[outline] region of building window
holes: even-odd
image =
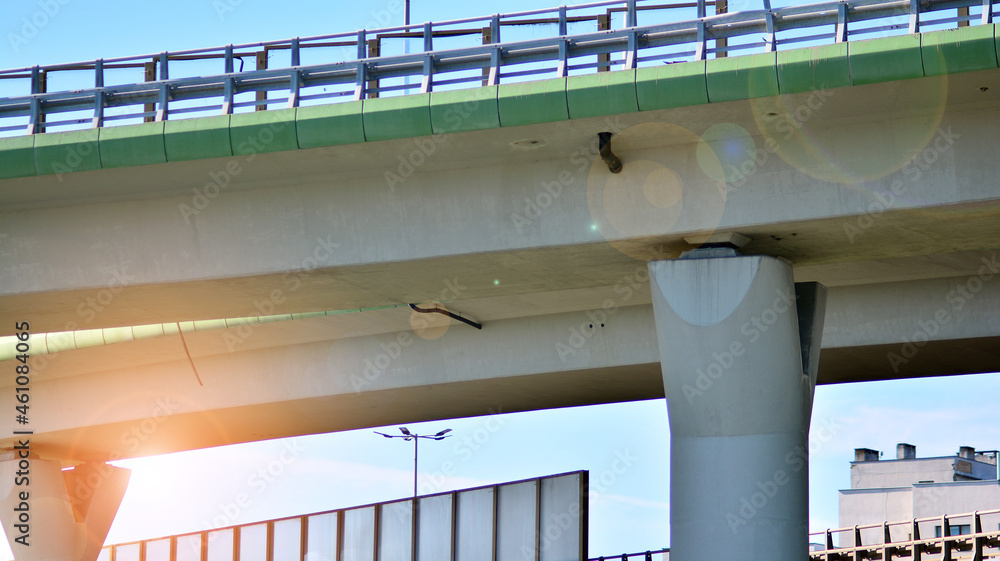
[[[963,524],[955,525],[949,524],[950,535],[953,536],[971,533],[971,524]],[[942,537],[942,526],[936,524],[935,529],[935,537]]]

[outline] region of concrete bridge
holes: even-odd
[[[965,4],[855,2],[718,15],[680,23],[631,26],[601,34],[355,62],[313,69],[304,66],[216,76],[0,99],[0,118],[24,119],[30,134],[0,139],[0,296],[6,368],[16,370],[20,351],[28,347],[28,381],[5,376],[0,404],[11,412],[20,393],[30,395],[27,424],[3,415],[0,444],[10,453],[3,477],[3,525],[19,559],[42,559],[14,542],[19,442],[29,439],[35,492],[52,497],[52,542],[64,558],[94,560],[127,483],[127,473],[102,463],[113,459],[394,423],[660,397],[669,398],[672,433],[672,555],[676,558],[789,558],[806,553],[807,485],[803,454],[814,384],[999,371],[1000,367],[1000,169],[994,143],[1000,103],[997,36],[989,3],[980,17]],[[726,520],[744,491],[779,472],[791,472],[789,490],[736,533]],[[849,22],[870,17],[910,14],[910,34],[849,42]],[[170,119],[176,100],[197,91],[218,102],[221,115],[183,120]],[[311,79],[350,87],[355,100],[325,105],[300,104]],[[239,113],[240,92],[282,90],[285,109]],[[52,133],[60,108],[92,107],[94,128]],[[778,49],[782,33],[799,33],[808,23],[837,42],[806,48]],[[505,84],[505,65],[550,63],[556,78]],[[409,73],[423,77],[412,95],[374,97],[390,78]],[[445,71],[472,67],[477,88],[439,90]],[[693,48],[684,63],[642,58],[644,51],[681,44]],[[764,30],[767,40],[754,54],[736,56],[736,37]],[[105,109],[139,107],[133,118],[150,122],[112,127]],[[957,29],[920,31],[945,10],[959,10]],[[573,61],[602,57],[609,72],[573,75]],[[19,350],[17,334],[31,333]]]

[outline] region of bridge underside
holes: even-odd
[[[394,308],[185,335],[197,376],[178,337],[111,345],[33,359],[34,447],[41,455],[72,462],[144,455],[293,435],[488,413],[653,398],[664,395],[645,261],[675,258],[712,233],[738,233],[751,238],[743,252],[777,256],[792,262],[796,281],[819,281],[830,288],[818,383],[834,383],[1000,370],[1000,271],[995,269],[1000,251],[1000,164],[995,155],[995,132],[1000,112],[1000,70],[841,88],[817,92],[439,136],[0,181],[2,256],[0,303],[7,331],[14,321],[30,321],[34,333],[131,325],[398,305]],[[482,332],[460,323],[426,327],[404,304],[437,301],[484,324]],[[611,146],[625,165],[614,177],[593,150],[598,132],[615,131]],[[11,391],[0,402],[13,406]]]

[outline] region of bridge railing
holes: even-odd
[[[810,551],[809,556],[811,561],[856,561],[876,559],[887,561],[898,559],[951,561],[961,559],[981,560],[1000,558],[1000,509],[969,513],[856,526],[810,533],[810,542],[820,542],[826,545],[824,549]],[[834,546],[835,539],[839,539],[841,546]]]
[[[644,0],[619,0],[533,11],[293,39],[0,71],[0,90],[14,94],[0,99],[0,135],[22,134],[238,112],[372,98],[384,96],[515,82],[536,77],[556,77],[726,56],[744,52],[773,52],[782,46],[837,42],[874,34],[911,33],[933,27],[993,22],[993,0],[852,0],[727,13],[724,0],[659,5]],[[665,10],[696,10],[695,19],[639,25],[639,14],[645,10],[655,15]],[[419,53],[388,54],[388,40],[422,40]],[[53,89],[56,76],[65,73],[90,76],[84,86],[70,80],[58,92]],[[531,29],[536,34],[547,27],[548,37],[505,40],[515,30]],[[484,44],[442,49],[444,43],[480,35]],[[268,58],[278,51],[288,51],[288,67],[268,68]],[[177,77],[178,64],[197,62],[198,75]],[[141,67],[144,80],[132,76],[117,84],[107,83],[123,72],[137,72]],[[204,66],[222,61],[221,74]],[[256,58],[253,71],[244,64],[247,57]],[[596,26],[594,31],[578,32],[583,24]],[[616,14],[623,15],[621,25],[615,27]],[[715,15],[707,15],[707,6],[714,6]]]

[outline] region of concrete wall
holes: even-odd
[[[899,521],[913,518],[912,505],[912,487],[888,489],[872,489],[844,490],[840,491],[839,513],[839,527],[848,527],[867,524],[880,524],[886,521]],[[882,528],[862,531],[862,543],[878,543],[882,541]],[[840,535],[840,546],[854,545],[853,533]],[[892,539],[906,539],[906,535],[897,535],[894,531]]]
[[[955,457],[945,457],[943,458],[929,458],[910,460],[889,460],[874,462],[857,462],[851,464],[851,489],[868,489],[909,486],[919,481],[942,482],[953,482]]]

